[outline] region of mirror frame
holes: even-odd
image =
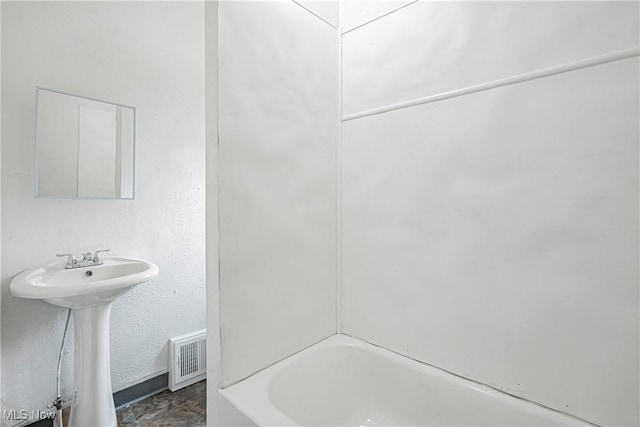
[[[86,96],[73,94],[37,85],[35,87],[35,107],[34,152],[34,197],[40,199],[56,199],[79,200],[135,200],[136,194],[136,154],[137,126],[136,108],[128,105],[113,102]],[[72,97],[85,99],[90,101],[103,103],[132,110],[133,114],[133,121],[132,132],[133,136],[132,159],[132,168],[131,197],[84,197],[72,196],[38,195],[38,180],[39,176],[38,163],[38,120],[39,92],[41,90]]]

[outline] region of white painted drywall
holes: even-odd
[[[291,1],[267,2],[220,2],[219,7],[219,121],[220,293],[222,385],[228,385],[336,332],[336,200],[337,70],[336,29]]]
[[[634,57],[350,121],[343,122],[342,314],[344,332],[512,393],[603,425],[638,425],[638,392],[638,177],[638,57]],[[418,2],[343,35],[343,102],[349,113],[456,89],[627,48],[638,48],[638,3],[526,2],[449,3]]]
[[[218,390],[220,386],[220,342],[218,254],[218,168],[217,164],[218,154],[218,42],[218,1],[205,1],[205,90],[206,162],[206,275],[207,337],[207,426],[220,426],[219,416],[220,412],[218,404]]]
[[[167,338],[205,327],[205,247],[204,2],[2,2],[2,232],[2,393],[4,409],[45,409],[55,396],[55,371],[65,312],[46,303],[13,298],[9,294],[9,282],[20,270],[56,260],[55,253],[110,247],[113,254],[149,259],[160,266],[159,278],[142,285],[114,304],[111,320],[111,360],[113,388],[118,390],[167,371]],[[137,107],[136,176],[136,199],[132,201],[35,199],[33,195],[34,88],[38,85]],[[63,397],[69,398],[71,367],[71,338],[65,349]]]

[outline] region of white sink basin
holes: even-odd
[[[13,296],[22,298],[43,300],[53,305],[71,308],[74,320],[74,375],[73,398],[68,426],[73,427],[97,426],[117,427],[117,420],[112,393],[110,372],[109,323],[112,302],[138,284],[151,280],[158,275],[159,269],[155,264],[140,260],[118,257],[105,257],[101,265],[64,269],[68,262],[59,262],[24,271],[15,277],[10,284],[10,290]]]
[[[102,265],[69,269],[65,269],[66,262],[59,262],[24,271],[14,278],[10,286],[11,294],[17,297],[43,300],[53,305],[71,308],[83,308],[107,303],[113,301],[127,292],[133,287],[156,277],[159,271],[155,264],[145,261],[119,257],[105,257]]]

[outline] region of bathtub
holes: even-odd
[[[258,426],[562,426],[591,425],[584,421],[525,400],[519,399],[345,335],[334,335],[235,384],[220,391],[220,421],[223,426],[245,425]]]

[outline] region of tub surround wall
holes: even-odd
[[[337,1],[309,0],[292,0],[297,4],[301,6],[331,26],[337,29],[339,22],[339,9]]]
[[[347,33],[357,28],[380,18],[419,0],[392,0],[374,1],[352,0],[340,0],[339,9],[340,26],[343,33]]]
[[[530,72],[638,47],[638,18],[633,9],[638,7],[633,2],[601,2],[479,2],[437,2],[419,1],[343,35],[343,112],[345,116],[420,98],[437,95]],[[382,58],[388,59],[384,67],[374,67]],[[343,9],[343,20],[348,17]]]
[[[603,63],[505,86],[499,84],[471,95],[434,97],[429,103],[344,121],[342,138],[342,331],[375,344],[602,425],[638,425],[638,411],[638,311],[638,56],[615,60],[618,51],[638,48],[638,3],[586,2],[416,2],[343,35],[343,107],[346,115],[460,89],[598,56]],[[342,7],[341,21],[348,22],[348,8]]]
[[[43,302],[11,298],[8,283],[22,269],[56,261],[55,253],[110,247],[113,254],[148,259],[160,266],[160,275],[114,303],[111,319],[111,373],[114,392],[166,372],[168,359],[166,343],[169,337],[205,327],[204,232],[204,2],[2,2],[2,231],[2,385],[3,409],[45,409],[54,397],[57,358],[66,312]],[[35,85],[136,106],[136,201],[34,199],[33,193]],[[73,333],[67,341],[63,371],[63,398],[70,399],[72,362],[70,353]]]
[[[336,332],[336,200],[337,70],[336,29],[291,0],[269,2],[220,2],[219,8],[219,147],[220,297],[222,386],[229,385]]]

